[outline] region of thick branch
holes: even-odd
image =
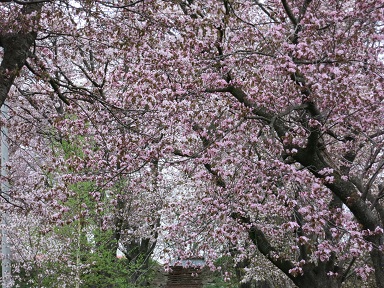
[[[14,82],[15,79],[24,65],[27,58],[29,50],[36,38],[37,34],[33,32],[23,34],[25,33],[19,33],[4,35],[1,36],[1,43],[4,49],[4,53],[3,60],[0,67],[0,107],[2,106],[7,97],[9,91]]]
[[[365,229],[373,230],[378,226],[379,220],[366,203],[362,200],[357,192],[355,187],[351,182],[342,180],[339,172],[335,171],[333,175],[335,180],[331,183],[327,183],[325,184],[352,212]],[[317,145],[318,133],[315,130],[310,136],[308,147],[300,149],[298,153],[294,155],[294,159],[305,167],[314,174],[317,178],[325,178],[319,172],[325,168],[335,168],[322,154],[326,152],[319,151]],[[251,102],[244,91],[242,89],[231,86],[216,90],[206,90],[206,92],[229,92],[241,103],[242,103],[247,107],[252,109],[253,114],[260,116],[271,122],[279,137],[284,136],[287,131],[282,120],[277,119],[264,108],[258,107]],[[308,112],[313,116],[317,116],[318,112],[312,111]]]
[[[270,244],[269,242],[262,231],[254,226],[250,228],[249,232],[249,236],[253,243],[257,246],[259,251],[277,267],[288,276],[293,280],[295,280],[293,276],[289,273],[289,270],[294,268],[294,266],[292,262],[285,259],[281,257],[275,257],[276,251]]]
[[[292,11],[288,5],[288,4],[286,0],[282,0],[282,3],[285,11],[288,17],[294,26],[295,26],[299,23],[298,22]]]
[[[333,181],[329,181],[325,183],[325,186],[329,188],[351,211],[357,219],[364,227],[366,229],[370,229],[372,232],[378,225],[378,219],[367,204],[362,200],[355,187],[350,181],[343,180],[339,172],[334,170],[333,175]],[[334,168],[332,164],[328,162],[322,154],[325,152],[317,151],[317,154],[309,153],[307,149],[301,149],[298,153],[294,155],[294,159],[307,168],[312,174],[318,178],[324,178],[320,171],[326,168]]]
[[[37,33],[33,31],[27,32],[19,31],[19,32],[0,34],[0,45],[4,48],[4,52],[3,59],[0,66],[0,107],[2,106],[6,99],[8,95],[9,91],[15,80],[25,63],[28,57],[29,51],[31,47],[36,39]],[[39,12],[42,6],[43,5],[29,2],[29,4],[33,4],[35,5],[30,5],[28,9],[24,9],[22,10],[24,14],[29,14],[33,12]]]
[[[299,22],[298,20],[299,23],[300,21],[304,16],[306,13],[308,7],[312,1],[313,0],[305,0],[300,10]]]

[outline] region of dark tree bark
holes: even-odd
[[[253,243],[257,246],[259,251],[277,267],[289,277],[296,286],[304,288],[308,287],[321,288],[321,287],[338,288],[342,286],[342,277],[331,278],[326,274],[330,271],[335,271],[339,268],[334,265],[334,259],[331,258],[329,261],[321,262],[316,266],[312,263],[305,263],[302,268],[304,273],[301,275],[293,276],[288,270],[295,268],[292,262],[281,257],[276,259],[274,256],[275,249],[271,245],[261,230],[257,229],[256,227],[252,227],[249,232],[249,236]],[[336,272],[342,272],[341,270]]]
[[[378,227],[383,227],[382,219],[383,207],[376,201],[370,204],[360,195],[356,185],[349,180],[343,180],[338,168],[329,158],[320,140],[320,132],[315,129],[309,134],[308,143],[305,148],[287,146],[283,149],[289,149],[296,148],[298,152],[293,157],[294,162],[299,163],[309,171],[316,177],[320,179],[325,177],[319,172],[325,168],[332,168],[333,172],[334,182],[325,184],[340,201],[349,208],[360,224],[366,229],[373,231]],[[300,287],[321,287],[325,286],[332,287],[340,287],[341,283],[338,278],[333,280],[328,277],[326,272],[332,270],[325,270],[322,268],[334,265],[331,263],[324,263],[323,267],[306,267],[305,271],[303,276],[294,277],[287,272],[293,268],[292,263],[281,259],[275,260],[270,255],[274,250],[262,232],[255,227],[249,231],[250,238],[257,246],[261,253],[267,257],[270,261],[292,279],[295,284]],[[267,110],[266,108],[258,106],[249,101],[246,93],[240,89],[228,86],[230,87],[215,92],[228,92],[247,107],[251,108],[254,115],[259,117],[269,125],[273,127],[278,137],[282,139],[289,132],[284,122],[280,118]],[[370,254],[375,273],[377,287],[384,288],[384,252],[379,250],[382,246],[384,242],[384,235],[374,235],[366,238],[374,247]],[[309,117],[318,117],[321,116],[314,103],[305,103],[302,108]]]
[[[31,47],[32,47],[37,36],[37,32],[33,30],[32,26],[34,21],[37,21],[38,17],[34,19],[30,19],[31,28],[28,32],[28,29],[18,28],[20,31],[12,31],[0,32],[0,45],[4,51],[3,59],[0,66],[0,107],[3,105],[8,96],[8,94],[16,78],[25,64],[30,52]],[[21,8],[21,15],[28,15],[34,12],[39,12],[42,7],[42,3],[30,3]],[[23,27],[28,26],[27,23],[20,23],[19,25],[15,25],[15,27]]]

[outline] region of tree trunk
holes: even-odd
[[[3,59],[0,66],[0,107],[3,105],[14,82],[20,71],[24,65],[29,55],[29,51],[37,37],[37,33],[33,31],[31,27],[31,31],[23,31],[0,33],[0,46],[4,48],[4,52]],[[22,15],[27,15],[36,12],[36,15],[41,10],[43,3],[32,3],[24,6],[21,10]]]
[[[139,287],[148,287],[149,283],[147,278],[149,267],[149,260],[155,246],[154,243],[151,243],[150,239],[141,239],[137,242],[133,242],[125,247],[126,251],[125,255],[129,261],[132,271],[131,276],[131,283]]]
[[[260,280],[256,281],[256,282],[254,286],[254,288],[275,288],[275,287],[270,281],[266,280]]]
[[[245,273],[244,268],[248,267],[250,264],[250,263],[249,259],[244,259],[236,264],[235,269],[237,278],[239,282],[239,288],[251,288],[252,286],[252,281],[242,282],[241,282],[243,279],[245,275]]]
[[[295,276],[289,271],[295,267],[292,262],[283,258],[279,258],[273,257],[276,250],[271,245],[261,230],[254,226],[249,229],[249,236],[252,241],[257,247],[260,252],[277,267],[290,278],[297,287],[302,288],[309,288],[307,287],[316,288],[340,288],[342,285],[342,273],[336,277],[327,276],[328,272],[333,272],[338,267],[334,267],[333,258],[326,262],[321,262],[317,265],[311,263],[307,263],[302,266],[303,274]],[[246,219],[242,220],[246,222]]]
[[[384,256],[383,252],[378,250],[374,248],[370,253],[370,254],[375,272],[375,276],[376,284],[378,288],[384,288]],[[380,237],[381,239],[380,244],[383,245],[383,239],[384,237]]]

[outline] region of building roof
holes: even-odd
[[[205,266],[205,260],[202,258],[189,258],[191,259],[176,260],[172,261],[170,265],[170,267],[181,267],[185,268],[190,267],[194,267],[199,268]]]

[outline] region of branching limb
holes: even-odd
[[[254,1],[257,6],[271,19],[275,22],[280,22],[272,15],[271,11],[270,13],[266,7],[265,8],[263,4],[256,0]]]
[[[285,11],[288,17],[292,23],[295,27],[297,26],[298,22],[291,9],[288,4],[286,0],[282,0],[282,3]]]
[[[68,100],[61,92],[58,84],[56,80],[50,76],[48,76],[48,82],[61,100],[67,105],[71,105],[70,104]],[[25,64],[29,71],[33,73],[35,75],[39,77],[42,77],[42,75],[35,70],[27,61]]]
[[[0,0],[0,3],[8,3],[13,2],[20,5],[26,5],[37,4],[49,2],[53,2],[53,0],[32,0],[28,1],[14,0]]]

